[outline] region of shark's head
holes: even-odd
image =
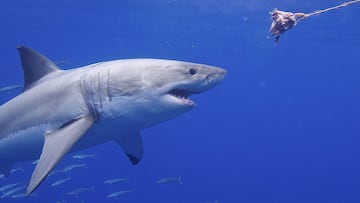
[[[131,120],[131,121],[138,120],[141,124],[145,119],[144,126],[146,127],[162,121],[170,119],[187,111],[195,107],[195,103],[189,96],[204,92],[214,87],[222,81],[227,71],[223,69],[206,65],[170,60],[146,59],[135,59],[133,60],[125,60],[111,62],[108,66],[108,74],[107,89],[109,98],[108,102],[103,102],[102,112],[105,117],[118,117]],[[149,123],[149,117],[152,118]]]
[[[150,97],[155,97],[157,101],[161,106],[184,110],[192,109],[196,103],[189,98],[193,94],[198,94],[206,91],[214,87],[223,80],[226,73],[224,69],[198,64],[176,61],[163,61],[157,66],[146,67],[141,78],[145,88],[149,90],[145,92],[152,96]]]

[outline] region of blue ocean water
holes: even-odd
[[[322,1],[228,0],[197,0],[191,1],[169,0],[106,0],[102,1],[84,0],[34,1],[13,0],[1,2],[0,10],[1,34],[0,87],[23,83],[22,70],[16,49],[17,45],[26,45],[39,51],[66,69],[77,67],[101,61],[126,58],[160,58],[182,60],[219,66],[227,69],[228,73],[223,83],[209,92],[192,97],[198,104],[195,109],[179,117],[143,131],[145,154],[140,164],[134,167],[115,143],[108,143],[78,153],[95,154],[95,158],[90,158],[79,161],[68,155],[60,162],[56,169],[61,169],[72,164],[87,164],[66,174],[56,174],[46,179],[35,192],[35,196],[20,199],[4,198],[0,202],[137,202],[200,203],[210,202],[229,203],[346,202],[359,202],[360,178],[359,146],[360,122],[360,98],[359,93],[360,79],[360,3],[306,19],[282,36],[278,44],[268,37],[271,20],[268,12],[275,8],[287,11],[306,13],[336,5],[344,2],[339,0]],[[0,179],[0,187],[12,183],[28,184],[34,165],[30,162],[15,163],[14,168],[22,168],[7,179]],[[168,176],[173,177],[181,176],[181,183],[161,185],[155,181]],[[111,185],[103,185],[104,179],[128,177],[128,182]],[[106,197],[111,193],[120,190],[133,191],[116,199]],[[2,104],[20,92],[1,93],[0,100]],[[72,180],[55,187],[50,187],[55,181],[69,176]],[[76,196],[67,195],[78,188],[92,189]]]

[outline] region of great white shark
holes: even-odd
[[[14,162],[39,159],[33,173],[26,191],[28,195],[36,189],[66,153],[84,149],[110,141],[116,141],[133,164],[137,164],[143,156],[143,144],[140,131],[144,129],[175,117],[194,108],[196,103],[188,97],[193,94],[198,94],[213,88],[223,80],[226,73],[224,69],[206,65],[172,60],[154,59],[130,59],[101,62],[82,67],[66,70],[61,70],[49,59],[32,49],[21,45],[18,49],[24,73],[24,83],[23,92],[0,107],[0,170],[5,176],[9,175]]]

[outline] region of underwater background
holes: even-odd
[[[316,1],[310,0],[295,1],[257,0],[116,0],[61,0],[57,1],[35,0],[3,0],[0,7],[1,36],[0,41],[0,87],[22,84],[23,80],[21,65],[15,46],[24,45],[35,49],[57,63],[63,70],[108,60],[132,58],[159,58],[181,60],[218,66],[227,69],[228,73],[223,83],[210,91],[193,97],[198,105],[194,110],[174,119],[143,131],[145,154],[140,164],[133,166],[119,147],[113,142],[68,155],[59,163],[55,170],[76,164],[83,165],[68,172],[55,174],[49,177],[39,186],[34,195],[26,198],[2,197],[1,202],[137,202],[196,203],[231,203],[344,202],[360,202],[360,61],[360,4],[355,4],[305,19],[281,37],[277,45],[268,33],[271,22],[269,12],[274,8],[287,11],[307,13],[339,4],[341,0]],[[15,183],[28,184],[35,165],[30,162],[21,162],[14,165],[15,172],[7,179],[0,178],[0,187]],[[0,102],[4,103],[22,91],[15,90],[10,92],[0,92]],[[168,184],[157,184],[158,179],[181,176],[181,180]],[[112,184],[104,184],[104,180],[127,177],[128,181]],[[114,199],[107,195],[117,191],[129,191]],[[51,186],[54,182],[68,177],[72,179],[57,186]],[[71,157],[79,154],[95,155],[81,160]],[[82,188],[88,189],[76,196],[68,193]]]

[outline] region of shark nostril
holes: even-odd
[[[51,61],[36,51],[26,47],[19,47],[18,49],[23,68],[25,80],[24,92],[0,106],[0,172],[9,175],[14,162],[23,161],[39,158],[24,195],[29,196],[49,175],[59,162],[68,152],[81,150],[113,140],[119,145],[133,164],[137,164],[143,156],[143,143],[140,131],[175,117],[193,108],[196,104],[188,96],[204,92],[212,88],[222,80],[224,75],[219,68],[206,65],[177,61],[154,59],[132,59],[101,62],[69,70],[61,70]],[[70,195],[93,189],[87,188],[81,188],[67,194]],[[67,167],[62,171],[67,171],[73,168],[85,166],[80,164]],[[52,187],[69,180],[69,178],[56,181]],[[119,130],[114,128],[119,126]]]
[[[206,78],[206,85],[211,85],[209,86],[215,85],[221,82],[224,78],[226,74],[226,71],[223,69],[218,70],[220,71],[214,72],[212,73],[207,75]]]

